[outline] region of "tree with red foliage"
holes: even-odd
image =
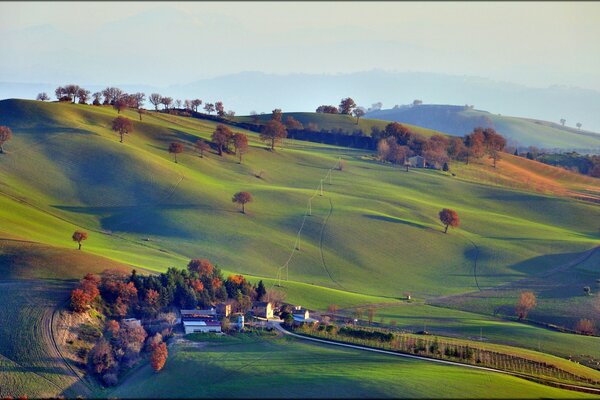
[[[300,130],[304,129],[304,127],[302,123],[291,116],[287,116],[286,119],[285,124],[287,129],[290,130]]]
[[[500,158],[500,154],[506,145],[506,140],[503,136],[499,134],[492,128],[487,128],[483,130],[485,151],[493,161],[493,167],[496,168],[496,163]]]
[[[161,344],[155,345],[151,355],[151,365],[155,372],[162,370],[165,364],[168,357],[168,351],[165,343],[163,341]]]
[[[88,358],[92,367],[93,371],[97,374],[101,374],[109,370],[117,364],[116,360],[114,359],[113,352],[111,345],[106,340],[102,338],[89,353]]]
[[[248,151],[248,139],[246,135],[242,133],[236,133],[233,138],[233,140],[236,152],[238,154],[239,158],[239,164],[241,164],[243,155],[244,154]]]
[[[5,126],[0,126],[0,154],[3,154],[4,152],[3,146],[6,142],[12,138],[12,131],[9,127]]]
[[[82,312],[88,309],[90,305],[91,300],[89,295],[83,290],[78,287],[71,292],[70,300],[71,308],[76,312]]]
[[[111,319],[106,322],[105,328],[108,333],[113,337],[117,337],[117,335],[120,329],[120,325],[118,321],[114,320]]]
[[[214,106],[218,116],[221,117],[222,117],[225,115],[225,111],[223,103],[220,101],[219,101],[214,104]]]
[[[470,134],[465,136],[465,145],[467,149],[466,156],[466,164],[470,164],[469,163],[470,158],[480,158],[483,156],[485,148],[484,147],[484,143],[485,137],[483,132],[483,128],[479,127],[474,129],[474,131]]]
[[[356,109],[356,104],[352,98],[348,97],[349,98],[343,98],[340,103],[339,108],[340,113],[342,114],[351,115],[352,112],[355,107]]]
[[[397,122],[392,122],[385,126],[385,136],[388,137],[392,136],[397,139],[398,144],[403,145],[407,145],[412,135],[411,131],[403,125]]]
[[[175,163],[178,163],[177,156],[177,154],[179,154],[183,152],[184,151],[184,147],[182,143],[176,142],[172,142],[170,145],[168,150],[170,154],[171,153],[174,154],[174,159]]]
[[[112,125],[112,130],[119,133],[120,137],[120,143],[124,143],[123,142],[124,135],[133,132],[133,124],[131,120],[125,117],[119,116],[113,120]]]
[[[217,147],[219,157],[223,155],[223,150],[228,148],[229,145],[233,139],[233,133],[226,125],[219,124],[213,133],[211,138]]]
[[[317,113],[323,113],[334,114],[338,114],[339,112],[338,108],[336,106],[330,105],[320,105],[316,110]]]
[[[72,236],[72,240],[78,243],[78,250],[81,250],[81,246],[82,246],[81,242],[88,239],[88,233],[84,231],[75,231]]]
[[[270,147],[271,151],[275,151],[275,145],[287,136],[287,131],[284,125],[280,121],[272,119],[264,125],[260,134],[260,139],[266,142],[270,142]]]
[[[188,268],[189,272],[195,272],[201,277],[205,276],[210,278],[214,272],[214,266],[209,260],[205,259],[192,259],[188,264],[187,268]]]
[[[365,111],[364,109],[359,107],[360,108],[355,108],[353,112],[354,115],[357,119],[356,123],[358,126],[359,120],[360,118],[364,116],[366,112]]]
[[[232,202],[236,203],[241,205],[242,209],[241,212],[245,214],[245,204],[246,204],[253,201],[253,198],[250,192],[239,192],[235,194],[234,194],[232,198]]]
[[[203,158],[204,153],[206,150],[207,152],[210,147],[203,139],[198,139],[196,142],[196,147],[198,151],[200,154],[200,158]]]
[[[117,339],[117,344],[121,349],[129,351],[133,353],[139,353],[143,346],[145,340],[147,336],[145,329],[141,325],[133,324],[122,324],[122,325],[118,332]]]
[[[449,226],[455,227],[458,227],[460,222],[457,212],[451,209],[444,208],[444,209],[439,212],[439,219],[445,226],[444,234],[445,232],[446,234]]]

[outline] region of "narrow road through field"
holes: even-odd
[[[302,340],[306,340],[324,344],[344,347],[383,354],[406,358],[416,359],[431,362],[484,371],[499,373],[516,377],[530,380],[528,376],[492,368],[459,363],[445,360],[441,360],[414,355],[396,352],[350,344],[331,341],[296,334],[284,329],[281,323],[273,323],[272,326],[285,335],[291,336]],[[535,380],[539,383],[562,388],[596,394],[600,395],[600,389],[554,382],[548,382],[541,380]]]

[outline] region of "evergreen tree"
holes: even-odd
[[[263,300],[263,299],[266,294],[266,289],[262,280],[260,280],[256,289],[257,299],[258,300],[260,301]]]

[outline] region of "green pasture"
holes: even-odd
[[[234,156],[217,157],[213,151],[202,159],[193,150],[193,144],[198,137],[208,139],[215,126],[213,122],[155,113],[145,114],[141,123],[131,110],[123,114],[135,120],[135,131],[120,145],[117,135],[108,128],[117,113],[112,108],[12,100],[0,102],[0,113],[16,133],[0,163],[0,174],[3,178],[2,200],[3,236],[23,238],[61,247],[71,247],[70,235],[76,226],[91,231],[83,250],[147,270],[163,271],[170,266],[183,266],[190,257],[208,257],[223,269],[256,276],[275,278],[290,256],[309,201],[323,178],[340,157],[348,163],[345,171],[332,171],[332,182],[324,181],[324,196],[315,196],[311,203],[313,214],[305,219],[298,250],[289,261],[288,280],[373,296],[396,298],[406,291],[425,298],[441,295],[457,294],[518,279],[544,270],[572,254],[594,247],[600,236],[592,216],[600,215],[597,207],[580,202],[458,180],[442,172],[413,170],[409,172],[363,158],[364,152],[296,141],[272,153],[250,132],[251,148],[240,166]],[[444,235],[436,214],[443,207],[455,208],[461,217],[461,227]],[[252,191],[255,199],[244,216],[230,200],[233,193],[242,190]],[[177,165],[166,150],[171,140],[185,142],[186,150]]]
[[[184,344],[169,347],[170,356],[163,370],[155,374],[147,364],[132,374],[118,388],[97,393],[99,397],[175,397],[264,398],[283,397],[304,398],[311,397],[324,398],[358,397],[365,398],[399,397],[406,398],[455,398],[566,397],[571,398],[585,395],[544,386],[520,379],[498,374],[445,365],[323,345],[309,344],[293,339],[270,339],[249,343],[216,342]],[[182,376],[186,376],[186,384],[181,384]]]

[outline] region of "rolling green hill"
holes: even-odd
[[[451,297],[458,308],[489,313],[488,300],[454,301],[483,289],[538,276],[579,256],[600,243],[598,206],[589,201],[599,194],[597,180],[507,155],[494,170],[487,162],[451,165],[455,175],[431,170],[408,171],[375,161],[369,152],[295,140],[274,152],[268,151],[255,133],[232,128],[249,135],[250,149],[241,165],[233,155],[219,156],[212,150],[201,159],[193,148],[197,138],[209,139],[217,124],[210,121],[149,112],[139,121],[137,113],[129,110],[121,113],[133,120],[135,129],[121,144],[110,126],[118,112],[108,107],[15,100],[0,101],[0,125],[9,125],[15,134],[0,159],[0,279],[61,278],[71,279],[109,267],[162,271],[172,266],[183,268],[190,258],[207,257],[227,272],[239,272],[273,287],[280,272],[289,301],[322,311],[332,302],[344,308],[385,303],[401,305],[405,292],[420,300],[435,301]],[[580,316],[574,312],[566,320],[555,305],[559,301],[579,301],[580,293],[555,291],[539,298],[540,307],[549,321],[558,316],[565,325],[572,326]],[[455,208],[461,217],[461,227],[445,234],[436,214],[444,207]],[[244,215],[231,201],[232,194],[245,189],[255,196]],[[70,238],[76,228],[91,233],[80,253]],[[186,148],[176,164],[167,150],[172,141],[184,142]],[[515,301],[512,293],[493,301],[510,308]],[[343,116],[319,115],[336,127],[349,127],[330,118]],[[334,169],[341,158],[347,164],[343,171]],[[423,308],[425,318],[432,308]],[[307,215],[309,198],[312,214]]]
[[[375,119],[361,118],[357,121],[355,117],[347,115],[306,112],[284,112],[282,118],[284,122],[287,117],[290,116],[302,123],[307,130],[309,124],[314,124],[314,131],[324,130],[329,131],[340,131],[345,134],[351,135],[356,131],[360,130],[364,135],[369,136],[373,127],[384,130],[389,121]],[[406,124],[406,126],[414,132],[427,137],[436,134],[443,134],[443,133],[432,129],[428,129],[421,126]],[[252,123],[254,121],[252,116],[241,116],[234,119],[239,122]],[[271,114],[263,114],[258,116],[260,124],[267,121],[271,118]]]
[[[513,143],[520,146],[535,146],[544,148],[577,149],[581,151],[590,150],[598,151],[600,147],[600,134],[587,131],[582,131],[546,121],[500,115],[461,106],[439,105],[422,105],[415,107],[410,107],[373,111],[367,114],[369,118],[413,124],[461,136],[472,131],[476,126],[493,127]]]
[[[70,234],[78,226],[92,231],[84,250],[123,263],[159,272],[172,265],[181,266],[192,257],[209,257],[227,270],[273,278],[289,257],[310,196],[340,156],[349,162],[347,171],[333,171],[332,185],[325,181],[325,195],[312,200],[313,215],[307,218],[300,236],[300,249],[289,262],[289,280],[359,293],[394,298],[407,291],[424,298],[476,290],[473,266],[476,242],[479,249],[478,284],[485,287],[507,282],[549,268],[548,259],[538,260],[543,255],[558,262],[573,252],[581,252],[597,244],[599,234],[591,216],[599,214],[596,207],[580,202],[460,180],[436,171],[413,171],[409,174],[364,158],[364,152],[300,142],[272,154],[250,133],[251,149],[240,166],[232,156],[218,157],[213,153],[202,159],[192,151],[193,142],[200,137],[208,138],[215,126],[212,122],[152,113],[135,122],[135,131],[121,145],[109,127],[117,112],[109,108],[12,100],[0,102],[1,123],[12,126],[16,136],[0,161],[3,237],[24,239],[61,247],[71,247]],[[444,236],[436,215],[442,207],[454,207],[462,217],[461,229]],[[246,189],[255,195],[247,216],[240,214],[230,200],[233,192]],[[176,165],[166,150],[170,141],[183,141],[188,148]],[[263,180],[254,175],[263,170]],[[125,115],[137,118],[130,110]]]

